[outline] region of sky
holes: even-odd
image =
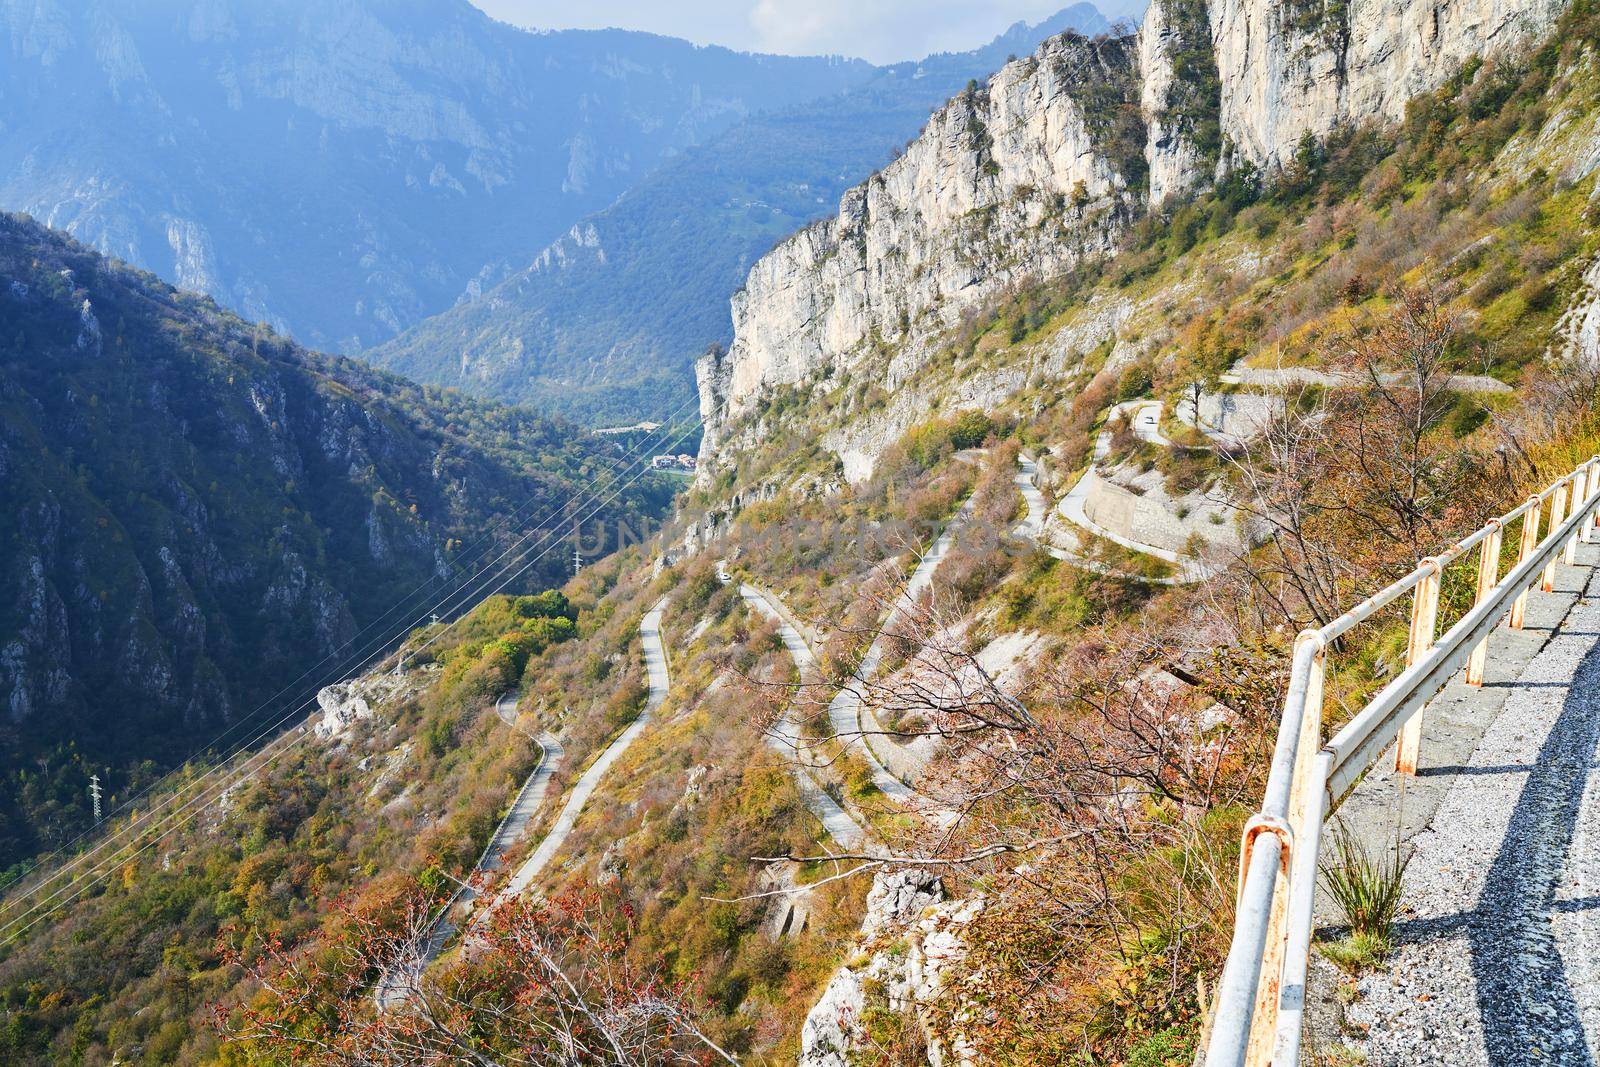
[[[497,19],[528,28],[545,29],[613,27],[642,30],[743,50],[800,55],[838,53],[884,63],[920,58],[933,52],[966,50],[987,42],[1020,19],[1034,24],[1077,0],[724,0],[556,0],[472,0]],[[1135,17],[1143,8],[1143,0],[1099,0],[1096,4],[1108,19]]]

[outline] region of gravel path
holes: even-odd
[[[518,868],[505,889],[508,896],[522,893],[551,861],[570,835],[587,802],[602,778],[633,742],[648,726],[665,700],[670,683],[667,661],[660,633],[660,627],[666,601],[664,596],[644,616],[640,625],[648,683],[648,694],[644,708],[636,719],[612,742],[580,777],[573,787],[551,830],[531,856]]]
[[[528,735],[541,749],[541,760],[526,780],[474,868],[473,876],[495,872],[503,865],[505,856],[521,837],[545,798],[551,778],[564,757],[564,749],[553,736],[547,733],[538,736]],[[459,928],[460,914],[469,910],[480,895],[472,877],[468,879],[440,912],[420,951],[408,957],[402,964],[408,974],[387,973],[376,986],[375,997],[379,1010],[387,1010],[405,999],[412,984],[401,979],[420,975],[440,954]],[[518,695],[512,693],[504,696],[496,703],[495,710],[503,722],[516,729]]]
[[[1396,931],[1396,949],[1387,968],[1360,980],[1361,997],[1348,1011],[1349,1022],[1366,1027],[1368,1063],[1384,1065],[1592,1065],[1600,1025],[1600,854],[1600,801],[1593,796],[1600,720],[1600,575],[1592,571],[1583,597],[1513,685],[1502,711],[1485,732],[1467,767],[1459,773],[1428,828],[1413,838],[1414,855],[1406,875],[1404,913]]]
[[[860,851],[865,837],[860,825],[816,781],[807,768],[807,758],[802,754],[810,748],[801,736],[800,725],[790,709],[774,726],[768,737],[769,744],[789,762],[793,779],[807,808],[822,825],[830,838],[846,851]],[[814,678],[817,672],[814,655],[803,637],[771,600],[769,593],[745,582],[740,588],[741,597],[754,609],[777,623],[780,635],[802,679]]]

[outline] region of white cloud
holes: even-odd
[[[857,56],[881,63],[919,58],[932,52],[970,49],[986,42],[1020,19],[1037,22],[1076,0],[990,0],[981,4],[965,0],[680,0],[670,3],[648,0],[590,0],[579,6],[568,0],[472,0],[493,16],[519,25],[541,28],[596,28],[612,26],[644,30],[744,50],[796,54],[839,54]],[[1113,0],[1099,5],[1109,19],[1143,7],[1143,0]]]

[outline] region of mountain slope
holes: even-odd
[[[901,158],[846,194],[838,214],[798,232],[756,263],[733,303],[734,342],[698,363],[706,459],[729,463],[760,434],[718,454],[740,420],[755,422],[761,404],[779,390],[800,386],[840,394],[854,418],[841,418],[827,444],[852,480],[866,476],[883,448],[928,412],[924,372],[952,334],[971,327],[975,316],[1017,286],[1090,273],[1141,216],[1153,227],[1182,222],[1177,237],[1192,242],[1209,220],[1181,211],[1196,190],[1217,189],[1229,204],[1249,196],[1261,177],[1294,176],[1317,162],[1329,141],[1397,121],[1411,99],[1447,81],[1468,61],[1513,55],[1548,29],[1562,8],[1551,0],[1486,5],[1474,0],[1422,0],[1299,8],[1269,0],[1155,0],[1139,34],[1092,42],[1064,34],[947,105]],[[1029,378],[1014,373],[992,377],[970,401],[978,406],[1020,389]],[[1102,321],[1089,327],[1100,337],[1117,323]],[[710,479],[714,463],[702,462],[702,479]]]
[[[1090,35],[1110,28],[1093,6],[1080,3],[1033,27],[1020,23],[984,48],[887,67],[851,91],[749,118],[713,140],[684,153],[534,256],[531,264],[495,286],[426,321],[368,354],[374,361],[411,377],[571,414],[585,421],[624,423],[659,412],[663,397],[688,396],[692,360],[710,344],[732,339],[726,300],[755,260],[784,235],[833,207],[841,193],[919,131],[931,110],[972,79],[983,79],[1013,54],[1031,52],[1042,39],[1069,27]]]
[[[1452,538],[1600,448],[1594,325],[1599,317],[1600,13],[1580,2],[1546,40],[1479,42],[1485,57],[1437,67],[1399,124],[1377,115],[1299,141],[1291,161],[1211,182],[1208,168],[1169,167],[1162,183],[1191,193],[1142,207],[1132,158],[1103,148],[1162,153],[1193,136],[1192,161],[1221,152],[1219,92],[1153,93],[1160,109],[1082,154],[1070,98],[1020,90],[1069,84],[1048,69],[1056,56],[1125,57],[1131,42],[1059,41],[955,102],[935,125],[951,148],[923,145],[859,198],[875,206],[934,172],[1006,227],[1027,219],[1005,187],[1043,160],[1084,167],[1127,205],[1100,254],[1050,278],[972,270],[929,211],[838,219],[839,258],[897,217],[931,255],[925,275],[965,268],[976,289],[955,319],[847,346],[796,345],[819,364],[783,382],[755,376],[713,451],[721,468],[681,501],[681,516],[657,539],[602,559],[566,585],[578,632],[519,661],[515,604],[489,605],[402,683],[420,685],[325,747],[303,746],[208,821],[159,837],[163,848],[0,954],[0,998],[17,1021],[0,1032],[0,1054],[24,1063],[257,1059],[292,1056],[302,1022],[354,1018],[337,1037],[358,1047],[385,1024],[365,1014],[377,968],[351,958],[363,928],[330,902],[353,901],[366,924],[400,926],[409,889],[449,894],[534,761],[527,736],[555,732],[570,755],[520,850],[530,854],[573,782],[646,702],[639,619],[659,598],[673,684],[666,703],[606,774],[538,884],[544,903],[600,893],[632,921],[599,966],[627,963],[695,990],[708,1033],[745,1062],[1191,1064],[1232,925],[1241,828],[1266,775],[1295,633],[1339,613]],[[1237,549],[1197,584],[1110,540],[1063,551],[1045,539],[1086,468],[1119,485],[1126,501],[1236,533]],[[1396,676],[1410,621],[1403,605],[1330,654],[1329,726]],[[294,957],[345,968],[319,985],[264,991],[217,946],[287,942]],[[1409,356],[1421,308],[1425,342],[1446,361],[1415,429],[1384,373]],[[527,1003],[474,953],[445,954],[433,988],[483,994],[465,1013]],[[864,864],[825,855],[830,840],[797,786],[807,776],[870,836]],[[936,560],[927,592],[865,686],[857,676],[901,582]],[[748,581],[812,649],[809,685],[772,621],[738,595]],[[1256,547],[1231,507],[1300,523]],[[1209,434],[1160,413],[1192,406],[1242,416]],[[809,293],[885,294],[839,287],[826,262],[791,281]],[[1018,109],[980,156],[978,121],[997,100]],[[520,742],[489,708],[511,686],[521,690]],[[217,1053],[199,1000],[222,1001],[231,1048]],[[1472,595],[1460,560],[1443,611],[1458,619]],[[405,1040],[436,1021],[420,1011],[389,1017]],[[897,766],[896,786],[863,753],[912,754]],[[853,685],[855,714],[829,714],[842,684]],[[1376,359],[1344,379],[1331,372],[1363,350]],[[1263,2],[1254,11],[1268,25],[1297,9]],[[1199,40],[1192,23],[1168,42],[1186,52]],[[885,277],[904,242],[868,263]],[[1124,80],[1113,102],[1151,99]],[[1248,424],[1282,418],[1263,443]],[[262,1019],[290,1027],[275,1044]],[[867,462],[844,478],[851,449]]]
[[[512,539],[494,520],[558,509],[613,464],[614,446],[528,414],[427,391],[349,361],[318,356],[241,322],[206,299],[174,290],[16,216],[0,217],[0,435],[0,676],[0,868],[56,836],[85,815],[87,775],[99,768],[111,793],[120,794],[144,759],[168,766],[328,655],[422,582],[481,564],[469,547],[486,530],[498,550]],[[605,509],[606,520],[658,514],[670,491],[651,478]],[[558,551],[532,569],[530,581],[562,573]]]
[[[0,48],[10,57],[0,76],[0,207],[27,212],[105,252],[142,266],[319,348],[351,352],[378,342],[453,302],[488,263],[519,262],[662,162],[753,112],[850,88],[875,69],[859,61],[753,56],[645,34],[610,31],[533,34],[493,21],[464,0],[268,0],[95,0],[0,4]]]

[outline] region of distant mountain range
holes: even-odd
[[[353,354],[454,303],[488,264],[520,263],[681,150],[714,136],[751,114],[849,90],[878,75],[862,61],[748,55],[648,34],[618,31],[530,33],[493,20],[463,0],[30,0],[0,8],[0,208],[24,211],[104,252],[155,272],[319,348]]]
[[[1033,28],[1020,24],[980,50],[882,68],[855,59],[758,56],[630,31],[528,32],[493,20],[463,0],[38,0],[0,5],[0,208],[22,212],[319,349],[371,357],[406,374],[597,421],[658,414],[688,398],[692,357],[729,334],[726,301],[752,260],[792,229],[833,209],[838,194],[885,160],[948,94],[1059,29],[1104,30],[1105,18],[1083,3]]]
[[[508,278],[368,353],[368,359],[411,377],[562,412],[587,423],[625,422],[670,411],[693,394],[692,360],[709,345],[731,340],[728,297],[740,286],[751,264],[782,238],[817,217],[835,212],[840,194],[871,172],[921,129],[931,111],[973,79],[983,80],[1014,54],[1029,54],[1043,39],[1069,29],[1092,35],[1111,28],[1095,7],[1080,3],[1032,27],[1021,22],[983,48],[883,68],[850,90],[749,118],[671,160],[605,209],[579,222]]]

